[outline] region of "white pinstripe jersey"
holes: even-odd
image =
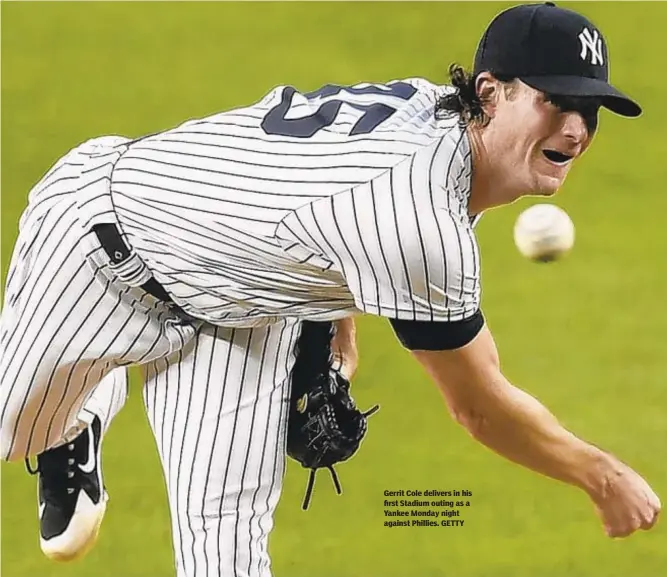
[[[361,312],[403,319],[453,321],[469,317],[478,309],[480,296],[479,253],[467,207],[472,167],[468,140],[457,116],[435,118],[436,99],[450,89],[421,79],[408,79],[384,84],[359,84],[352,87],[327,86],[307,95],[282,85],[255,104],[185,123],[173,129],[133,141],[113,168],[111,194],[117,217],[135,250],[183,309],[194,316],[223,326],[256,326],[288,315],[317,320],[331,320]]]

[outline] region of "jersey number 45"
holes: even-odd
[[[341,98],[328,100],[321,105],[315,113],[304,117],[289,119],[285,117],[291,106],[296,89],[287,86],[283,91],[281,102],[268,113],[260,125],[267,134],[291,137],[306,138],[312,137],[318,131],[334,123],[344,103],[364,112],[350,130],[350,135],[368,134],[396,112],[396,108],[384,102],[377,102],[362,104],[345,99],[345,93],[351,94],[376,95],[383,97],[398,98],[408,101],[415,93],[417,89],[408,83],[398,82],[386,86],[372,85],[361,87],[350,87],[334,85],[326,85],[318,90],[304,95],[309,101],[341,94]]]

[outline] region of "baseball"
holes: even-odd
[[[517,219],[514,228],[514,241],[520,253],[529,259],[540,262],[550,262],[556,260],[566,254],[573,247],[575,235],[573,222],[565,211],[559,207],[552,204],[536,204],[523,211]]]

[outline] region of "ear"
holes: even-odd
[[[482,105],[483,110],[489,118],[493,118],[495,115],[500,94],[502,92],[500,83],[490,72],[482,72],[477,77],[475,81],[475,87],[476,93]]]

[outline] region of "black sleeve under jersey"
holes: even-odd
[[[473,340],[484,326],[484,318],[482,313],[479,309],[475,314],[464,320],[452,322],[432,321],[420,321],[389,319],[390,323],[400,342],[409,350],[426,350],[431,351],[456,349],[464,346]]]

